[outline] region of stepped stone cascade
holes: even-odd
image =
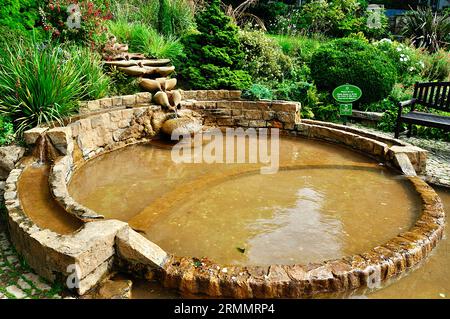
[[[153,93],[153,102],[160,105],[164,108],[175,112],[180,107],[181,99],[181,94],[178,90],[174,90],[178,81],[174,78],[167,78],[176,70],[169,59],[152,59],[146,58],[142,53],[128,53],[128,46],[123,44],[116,43],[116,40],[113,36],[105,47],[103,56],[105,60],[104,64],[112,68],[115,68],[129,76],[138,78],[140,86],[146,91]]]

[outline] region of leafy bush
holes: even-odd
[[[433,12],[431,8],[429,7],[425,9],[419,8],[416,10],[411,11],[406,14],[404,24],[402,31],[404,35],[410,38],[416,47],[426,47],[429,51],[434,52],[438,51],[440,48],[444,48],[448,45],[447,41],[450,33],[450,12],[445,12],[441,13]]]
[[[268,37],[262,31],[239,31],[239,38],[245,54],[244,59],[243,69],[249,73],[254,81],[277,81],[282,80],[292,67],[292,62],[290,58],[282,52],[281,48],[276,41]]]
[[[15,136],[14,133],[13,125],[9,119],[1,115],[0,116],[0,146],[9,144],[13,141]]]
[[[39,20],[39,15],[38,10],[39,6],[43,4],[44,0],[23,0],[19,1],[15,0],[3,0],[0,9],[0,25],[8,28],[12,30],[16,30],[24,32],[33,28]]]
[[[282,47],[283,52],[289,56],[297,58],[300,62],[304,62],[309,63],[311,59],[313,53],[326,41],[325,38],[318,35],[315,35],[311,37],[301,36],[275,35],[271,37],[273,37],[278,43]]]
[[[232,21],[230,17],[226,16],[220,7],[220,0],[209,0],[203,11],[199,12],[196,16],[196,20],[198,28],[198,32],[189,34],[183,38],[183,42],[185,49],[186,59],[183,64],[185,66],[181,70],[181,79],[188,86],[200,89],[243,89],[248,88],[251,84],[251,80],[249,74],[242,70],[242,62],[245,56],[240,44],[238,34],[238,28]]]
[[[111,80],[112,84],[109,92],[113,95],[129,95],[137,93],[141,91],[137,78],[128,76],[114,67],[110,71],[109,76]]]
[[[0,54],[0,114],[10,117],[19,133],[27,128],[51,121],[59,121],[63,117],[74,113],[77,109],[79,99],[91,96],[95,90],[92,86],[95,79],[85,75],[86,70],[80,62],[82,52],[72,47],[72,51],[66,50],[60,45],[53,46],[19,42]]]
[[[396,81],[396,68],[385,53],[373,46],[364,42],[353,39],[344,38],[332,41],[324,45],[313,54],[311,62],[311,75],[319,89],[330,92],[337,86],[349,83],[360,87],[363,93],[361,101],[368,103],[381,100],[389,95]]]
[[[425,66],[423,74],[427,79],[434,81],[450,81],[450,52],[441,49],[437,52],[429,56],[425,61]]]
[[[113,18],[109,9],[109,1],[99,0],[92,1],[86,0],[75,1],[71,0],[50,0],[39,10],[43,29],[53,38],[62,42],[71,41],[81,44],[88,44],[92,47],[100,46],[106,42],[106,30],[105,21]],[[80,16],[79,26],[73,25],[69,25],[69,21],[76,23],[76,16]]]
[[[386,54],[390,59],[393,63],[397,70],[397,73],[400,79],[401,80],[407,77],[415,76],[421,74],[425,67],[423,55],[420,51],[401,43],[387,39],[382,39],[381,41],[373,43],[375,46]]]
[[[297,9],[291,10],[287,16],[282,16],[278,18],[277,26],[274,27],[277,33],[294,35],[305,34],[311,35],[312,34],[321,33],[333,37],[340,37],[347,36],[353,33],[363,32],[368,37],[373,38],[377,38],[386,34],[388,25],[388,20],[386,16],[382,14],[380,16],[380,25],[372,28],[368,26],[368,19],[370,16],[367,10],[367,2],[363,0],[336,0],[332,1],[320,0],[312,0],[301,7]]]
[[[271,100],[273,99],[273,95],[271,89],[263,85],[259,84],[253,84],[248,90],[244,90],[242,94],[242,98],[252,100]]]
[[[140,22],[130,23],[124,20],[119,20],[117,21],[111,21],[108,25],[110,32],[116,36],[120,42],[128,44],[130,51],[141,52],[150,57],[157,58],[168,58],[172,60],[176,63],[183,55],[183,46],[180,41],[180,40],[172,36],[165,36],[160,34],[154,29]]]
[[[277,21],[278,17],[288,15],[290,7],[283,2],[279,1],[273,1],[267,2],[261,1],[252,11],[255,15],[263,19],[266,27],[269,32],[273,32],[276,31]]]

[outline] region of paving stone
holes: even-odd
[[[33,288],[26,282],[26,281],[21,278],[20,278],[17,283],[17,284],[21,289],[26,290]]]
[[[23,277],[30,281],[36,288],[43,291],[47,291],[51,289],[52,288],[48,285],[42,282],[38,275],[31,273],[27,273],[23,275]]]
[[[21,289],[14,285],[7,287],[6,290],[9,294],[13,295],[14,297],[18,299],[22,299],[26,297],[26,293],[21,290]]]
[[[0,286],[7,291],[0,294],[0,299],[8,299],[8,297],[31,299],[38,298],[38,299],[47,298],[62,298],[57,294],[53,296],[48,296],[48,291],[50,291],[52,287],[47,284],[37,275],[23,268],[14,250],[10,243],[6,234],[6,227],[0,223]]]

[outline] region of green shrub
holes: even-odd
[[[13,125],[10,120],[6,117],[0,115],[0,146],[6,145],[10,143],[14,140],[15,137],[14,132]]]
[[[400,43],[396,41],[392,41],[388,39],[384,39],[374,44],[377,48],[382,51],[389,57],[395,67],[396,67],[400,82],[407,77],[416,76],[421,74],[425,66],[424,61],[424,57],[423,53],[418,50],[404,44]]]
[[[284,53],[299,60],[301,62],[310,63],[311,58],[313,54],[326,40],[324,37],[316,34],[316,35],[310,37],[302,36],[276,35],[272,36],[278,43],[281,47]]]
[[[338,86],[348,83],[360,87],[363,93],[361,102],[368,103],[381,100],[389,95],[396,81],[396,71],[395,67],[386,54],[371,45],[364,42],[352,39],[345,38],[332,41],[324,45],[313,54],[311,61],[311,75],[319,89],[330,92]]]
[[[199,12],[196,16],[196,20],[198,28],[198,32],[189,34],[183,38],[183,42],[185,49],[186,59],[183,64],[184,66],[180,71],[181,76],[180,79],[189,87],[201,89],[243,89],[248,88],[251,84],[251,79],[248,73],[242,70],[242,63],[245,55],[240,45],[238,34],[238,28],[232,21],[230,17],[226,16],[220,7],[220,0],[208,0],[204,10]]]
[[[253,84],[248,90],[244,90],[242,93],[242,98],[252,100],[271,100],[273,99],[273,95],[271,89],[263,85],[259,84]]]
[[[437,52],[429,56],[425,61],[425,66],[423,71],[423,75],[430,80],[435,81],[450,81],[450,52],[441,49]]]
[[[282,52],[281,48],[276,41],[271,38],[267,37],[265,33],[260,31],[239,31],[239,38],[245,54],[244,59],[243,69],[249,73],[254,81],[278,81],[283,79],[290,71],[292,67],[292,62],[290,58]]]
[[[8,28],[11,30],[17,30],[22,32],[26,32],[34,27],[39,20],[39,15],[38,10],[40,5],[44,4],[44,0],[3,0],[0,9],[0,25]]]
[[[67,51],[62,45],[53,46],[19,42],[9,48],[0,55],[0,114],[10,117],[19,134],[27,128],[51,121],[59,121],[63,117],[74,113],[78,107],[77,100],[90,95],[93,90],[90,86],[83,69],[72,56],[81,52]]]
[[[129,95],[137,93],[141,91],[137,78],[128,76],[114,67],[110,69],[109,76],[111,80],[112,84],[110,90],[111,94],[119,96],[122,95]]]
[[[311,0],[300,8],[291,10],[288,15],[277,18],[277,25],[273,28],[277,33],[294,35],[305,34],[311,35],[319,33],[334,37],[339,37],[348,36],[353,33],[363,32],[367,38],[378,38],[383,36],[387,33],[388,21],[387,17],[381,13],[380,18],[380,25],[372,28],[368,27],[368,19],[370,15],[367,11],[367,2],[364,0],[336,0],[332,1],[324,0]]]
[[[276,32],[277,21],[278,17],[288,15],[290,7],[283,2],[279,1],[269,1],[265,2],[261,0],[250,12],[263,19],[266,27],[269,32]]]

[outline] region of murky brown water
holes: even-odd
[[[424,261],[421,267],[407,274],[400,280],[392,282],[391,284],[369,295],[370,298],[450,298],[450,230],[447,223],[444,237],[433,251],[430,257]],[[436,190],[443,201],[447,216],[450,216],[450,189],[445,189],[437,188]]]
[[[20,199],[23,209],[36,225],[44,229],[49,229],[60,234],[68,234],[73,232],[80,228],[82,224],[79,220],[64,211],[52,197],[50,191],[48,183],[49,169],[49,165],[42,165],[38,166],[32,165],[27,167],[20,178],[18,186]]]
[[[372,161],[356,153],[328,144],[304,140],[282,139],[280,162],[283,169],[276,174],[261,175],[254,164],[174,164],[169,149],[146,146],[135,146],[111,153],[89,163],[74,176],[69,188],[72,195],[77,201],[111,218],[116,218],[129,222],[131,226],[144,231],[147,237],[169,252],[184,256],[208,257],[223,264],[243,264],[304,263],[336,258],[364,251],[388,240],[411,226],[416,218],[419,206],[406,181],[392,174]]]
[[[395,299],[406,298],[450,298],[450,243],[449,239],[450,233],[448,226],[445,230],[445,235],[428,259],[424,261],[420,268],[408,272],[401,278],[393,281],[381,289],[371,292],[367,292],[362,294],[357,293],[352,297],[363,298],[391,298]],[[138,280],[134,282],[132,296],[136,299],[178,298],[198,298],[201,296],[191,296],[181,295],[176,291],[164,289],[156,282],[148,282]],[[446,210],[447,216],[450,215],[450,190],[440,189],[435,189],[443,201]]]

